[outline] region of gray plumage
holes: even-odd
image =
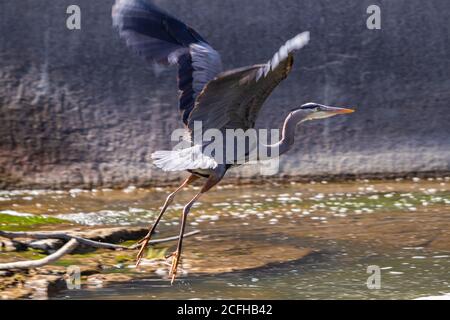
[[[113,24],[119,31],[120,35],[131,49],[150,63],[157,63],[165,65],[178,65],[178,85],[180,92],[179,107],[185,124],[194,106],[196,98],[206,84],[222,71],[222,62],[219,54],[194,30],[146,0],[117,0],[112,11]]]
[[[253,128],[260,110],[263,104],[280,82],[286,78],[292,69],[293,61],[293,52],[305,46],[309,40],[309,33],[305,32],[288,41],[274,56],[268,63],[228,71],[218,75],[216,78],[208,83],[196,101],[195,106],[188,120],[188,128],[194,130],[194,121],[201,121],[203,131],[214,128],[245,129]]]
[[[285,43],[267,63],[222,72],[222,64],[220,54],[215,50],[194,30],[146,0],[117,0],[113,10],[113,23],[119,30],[121,37],[125,39],[128,46],[149,62],[170,65],[178,64],[178,84],[180,91],[179,105],[183,121],[190,133],[192,142],[195,134],[199,136],[209,129],[246,129],[253,128],[262,105],[277,86],[290,73],[293,63],[293,52],[300,49],[309,42],[309,32],[303,32]],[[206,155],[200,157],[198,148],[191,148],[187,150],[161,151],[156,152],[152,155],[155,165],[167,171],[192,170],[196,166],[200,169],[214,168],[215,162]],[[202,132],[194,132],[194,124],[197,120],[202,123]]]

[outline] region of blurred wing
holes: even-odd
[[[183,117],[183,122],[187,124],[188,117],[194,106],[195,99],[209,81],[222,71],[222,64],[220,55],[194,30],[162,10],[147,0],[116,0],[112,13],[113,25],[118,28],[120,35],[131,49],[151,63],[157,63],[167,65],[178,64],[178,85],[180,92],[179,107]]]
[[[304,32],[291,39],[283,46],[279,50],[268,63],[229,71],[221,74],[216,78],[208,83],[202,92],[198,97],[194,108],[188,120],[188,126],[193,135],[199,130],[198,126],[193,127],[196,121],[202,122],[202,131],[204,132],[209,129],[213,129],[230,128],[235,129],[239,128],[245,130],[254,127],[257,116],[261,107],[265,101],[282,80],[286,78],[292,69],[293,61],[293,52],[302,48],[309,42],[309,32]]]

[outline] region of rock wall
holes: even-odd
[[[404,0],[376,1],[381,8],[382,30],[367,30],[367,8],[374,1],[322,0],[234,0],[218,1],[196,0],[155,1],[194,27],[222,53],[225,66],[229,68],[267,61],[285,41],[299,32],[310,30],[312,40],[309,46],[298,54],[293,71],[265,104],[258,128],[278,128],[290,108],[309,101],[342,106],[356,106],[358,111],[350,116],[309,123],[299,128],[297,145],[282,159],[280,176],[308,177],[313,176],[380,175],[432,172],[450,172],[450,23],[450,2],[446,0]],[[110,13],[113,0],[1,0],[0,8],[0,188],[147,185],[177,180],[181,174],[166,174],[153,167],[149,157],[154,150],[170,147],[170,133],[181,126],[177,109],[176,70],[147,67],[127,50],[111,25]],[[81,30],[71,31],[66,28],[66,8],[72,4],[79,4],[82,13]],[[229,179],[253,175],[248,167],[229,174]]]

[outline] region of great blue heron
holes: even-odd
[[[309,40],[309,32],[301,33],[282,46],[269,62],[223,72],[221,58],[218,52],[211,47],[196,31],[146,0],[116,0],[112,13],[113,23],[118,29],[122,38],[126,40],[127,45],[150,63],[157,63],[165,65],[178,65],[179,106],[182,116],[182,120],[188,132],[192,135],[194,130],[194,122],[202,121],[202,130],[214,128],[219,130],[230,129],[241,129],[246,130],[254,127],[259,112],[264,102],[281,81],[287,77],[293,66],[293,53],[307,44]],[[171,271],[172,283],[175,278],[182,250],[183,237],[187,216],[194,203],[205,193],[215,186],[236,163],[217,163],[213,161],[195,161],[190,157],[183,156],[182,151],[161,151],[153,154],[156,165],[167,171],[189,171],[190,175],[175,191],[168,196],[155,222],[147,235],[139,243],[141,247],[137,257],[137,265],[139,265],[149,241],[164,213],[180,190],[200,178],[205,178],[206,182],[199,192],[183,209],[179,239],[176,251],[173,254]],[[332,107],[314,103],[308,103],[294,109],[287,115],[282,131],[282,138],[278,143],[266,147],[276,147],[280,156],[293,146],[296,125],[306,120],[324,119],[338,114],[351,113],[351,109]],[[202,145],[198,151],[202,153]]]

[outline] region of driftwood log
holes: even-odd
[[[130,246],[125,246],[102,241],[106,239],[119,240],[132,240],[141,234],[145,234],[149,230],[140,228],[111,228],[107,229],[90,230],[82,232],[78,231],[37,232],[20,232],[0,231],[0,236],[6,238],[14,240],[19,239],[36,239],[40,240],[55,239],[68,241],[53,253],[42,259],[38,260],[23,261],[0,264],[0,270],[15,269],[30,269],[40,267],[56,261],[65,255],[71,252],[80,245],[82,245],[98,249],[121,250],[135,250],[140,247],[136,245]],[[152,245],[178,240],[178,236],[169,237],[150,241],[148,245]],[[185,234],[184,237],[189,237],[197,234],[201,231],[196,230]],[[134,237],[127,237],[123,235],[134,235]],[[18,243],[23,245],[23,241]]]

